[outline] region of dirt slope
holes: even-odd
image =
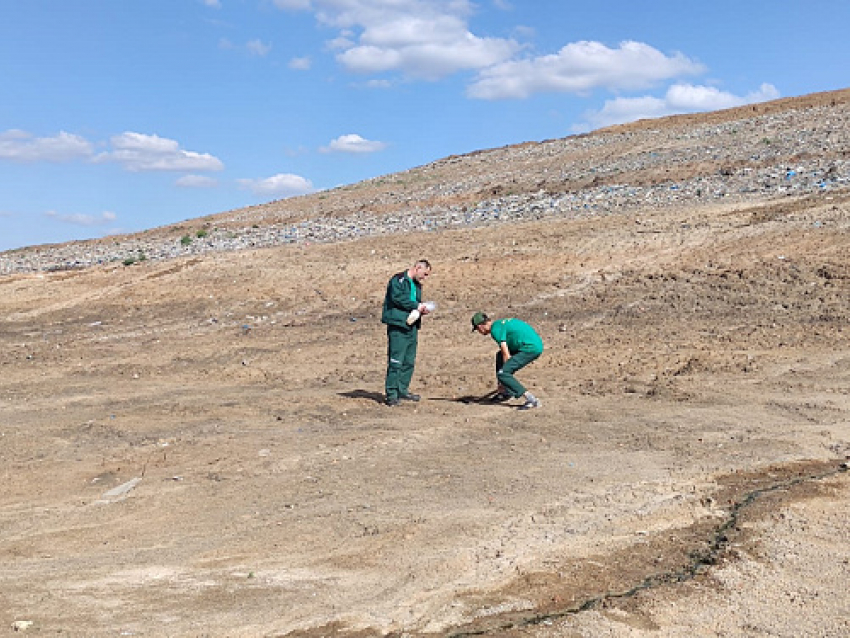
[[[0,277],[0,633],[17,626],[32,635],[236,636],[523,635],[543,636],[844,636],[850,632],[847,459],[850,454],[850,193],[835,191],[820,196],[699,207],[670,207],[647,214],[544,221],[206,255],[168,261]],[[423,329],[414,387],[425,399],[393,410],[381,404],[386,338],[377,317],[387,278],[422,255],[435,264],[426,295],[440,304]],[[468,400],[492,390],[494,343],[468,330],[475,310],[522,318],[537,327],[547,345],[543,358],[518,375],[542,397],[544,408],[527,413]]]

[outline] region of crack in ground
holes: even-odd
[[[750,491],[733,504],[725,521],[716,528],[709,546],[705,551],[691,553],[692,562],[683,569],[649,576],[638,584],[622,592],[610,592],[590,598],[579,604],[566,609],[536,615],[478,630],[462,631],[448,634],[448,638],[462,638],[484,635],[538,625],[576,615],[611,600],[628,599],[643,591],[662,586],[690,581],[705,571],[709,567],[715,565],[730,541],[729,531],[737,527],[741,512],[751,505],[762,496],[781,490],[788,489],[809,481],[819,481],[848,471],[848,462],[843,462],[838,467],[825,472],[802,476]]]

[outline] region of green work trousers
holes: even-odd
[[[501,350],[496,354],[496,375],[498,383],[506,388],[513,398],[521,397],[527,390],[514,376],[517,371],[534,361],[542,354],[542,351],[520,351],[514,354],[505,362]]]
[[[413,374],[418,342],[418,327],[402,327],[387,325],[388,343],[388,359],[385,386],[386,396],[388,400],[396,399],[409,393],[409,387]]]

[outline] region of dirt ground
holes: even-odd
[[[301,245],[164,262],[4,277],[0,287],[0,632],[71,636],[568,636],[850,636],[850,522],[848,518],[850,435],[850,195],[744,207],[713,207],[378,238],[336,245]],[[378,318],[386,280],[421,256],[435,265],[425,295],[440,305],[424,324],[413,388],[424,400],[393,409],[382,405],[386,336]],[[474,400],[494,388],[492,340],[470,332],[469,318],[476,310],[524,319],[536,327],[547,345],[543,357],[518,375],[543,401],[543,409],[526,412]]]

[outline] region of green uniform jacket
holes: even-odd
[[[406,328],[421,328],[421,319],[411,326],[407,325],[406,321],[411,311],[417,308],[421,302],[422,288],[420,284],[409,277],[406,270],[393,276],[389,281],[383,305],[381,320],[384,324]]]

